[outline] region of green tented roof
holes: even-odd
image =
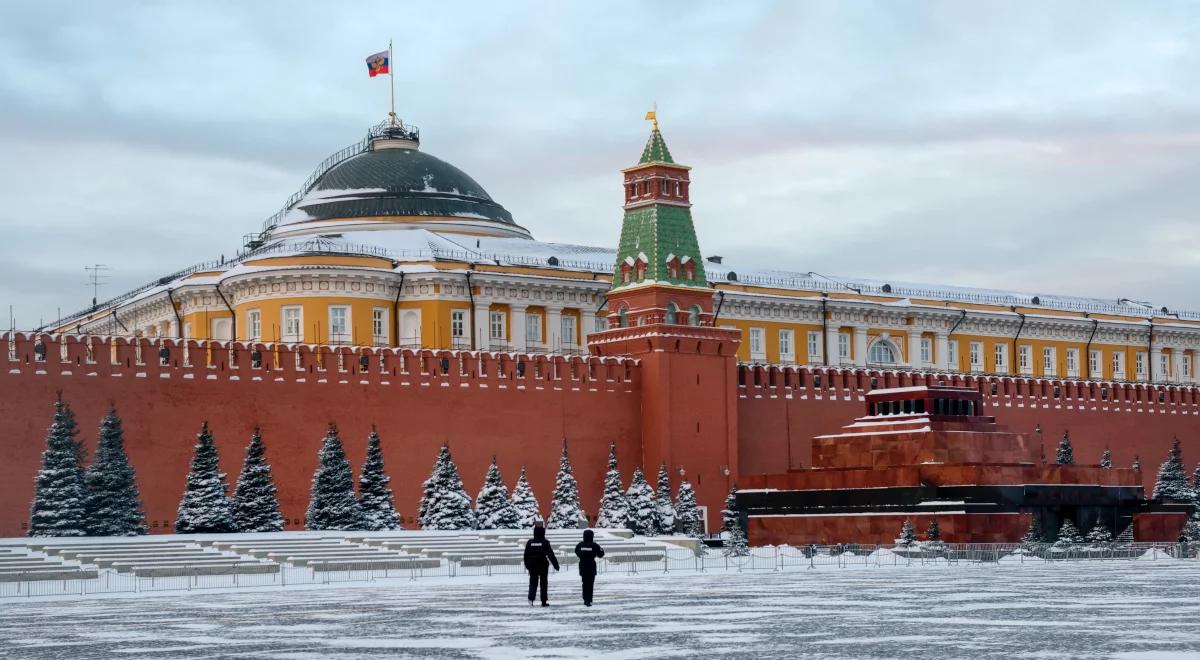
[[[643,164],[655,162],[662,163],[674,163],[672,158],[659,129],[655,126],[652,131],[638,164]]]

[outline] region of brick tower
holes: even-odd
[[[708,285],[690,211],[689,167],[674,163],[656,121],[638,164],[624,170],[624,216],[612,286],[608,295],[609,329],[589,336],[590,351],[604,356],[627,355],[640,359],[642,366],[642,467],[650,478],[665,462],[671,474],[673,489],[686,477],[696,489],[699,505],[706,507],[709,530],[719,523],[723,500],[737,473],[736,349],[740,340],[738,330],[713,327],[713,294]]]

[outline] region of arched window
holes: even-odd
[[[898,363],[898,352],[896,348],[890,341],[881,339],[870,346],[868,359],[870,363],[877,364],[894,364]]]
[[[699,326],[701,321],[702,309],[697,303],[691,306],[689,311],[688,324],[692,326]]]
[[[619,323],[619,327],[628,327],[627,307],[623,306],[619,308],[618,315]]]
[[[677,324],[678,306],[673,302],[669,302],[666,308],[665,323],[670,324]]]

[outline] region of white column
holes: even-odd
[[[548,351],[555,352],[561,350],[561,318],[562,306],[551,306],[547,305],[545,308],[546,316],[546,335],[545,340]]]
[[[474,307],[474,345],[477,350],[485,351],[490,349],[489,328],[490,316],[489,303],[476,300]]]
[[[580,324],[581,348],[586,350],[588,342],[588,336],[593,332],[595,325],[595,310],[590,308],[581,308],[579,319]]]
[[[922,366],[920,358],[921,334],[919,330],[911,329],[908,334],[907,351],[907,362],[910,367],[917,368]]]
[[[838,338],[840,327],[831,322],[826,326],[826,334],[824,350],[827,352],[825,363],[831,366],[836,366],[840,364],[839,347],[839,340]]]
[[[1150,362],[1147,366],[1147,373],[1152,374],[1151,382],[1159,382],[1165,380],[1166,375],[1162,373],[1161,363],[1162,347],[1156,343],[1152,343],[1149,358]]]
[[[854,364],[861,366],[865,366],[867,362],[867,327],[863,326],[858,326],[854,328],[852,349]]]
[[[949,351],[949,335],[945,333],[937,333],[936,337],[935,356],[935,368],[946,371],[949,367],[948,355]],[[1016,355],[1009,355],[1009,361],[1016,360]]]
[[[515,352],[525,352],[527,348],[526,311],[528,305],[522,304],[510,304],[510,316],[509,323],[511,335],[509,342]]]
[[[1170,379],[1176,382],[1181,382],[1184,380],[1182,375],[1183,371],[1183,364],[1184,350],[1180,347],[1172,347],[1171,351],[1172,365],[1172,371]]]

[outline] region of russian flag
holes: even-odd
[[[382,51],[366,58],[366,62],[368,67],[369,76],[374,77],[381,74],[389,74],[390,51]]]

